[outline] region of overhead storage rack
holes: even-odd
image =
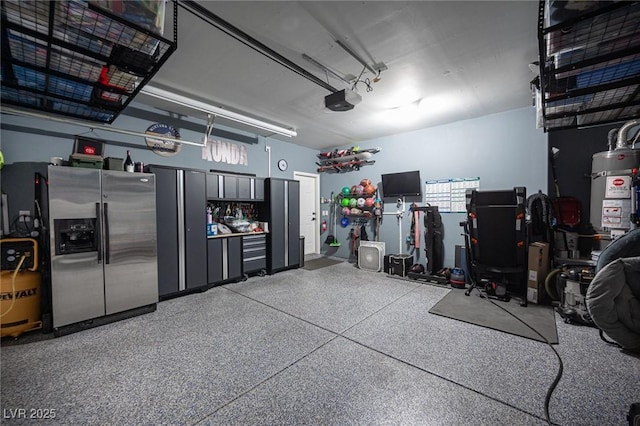
[[[177,7],[173,1],[173,42],[162,37],[165,1],[160,0],[146,2],[138,1],[118,2],[96,1],[1,1],[1,45],[2,63],[0,68],[2,89],[1,98],[3,104],[102,123],[112,123],[141,89],[156,73],[177,47]]]
[[[537,106],[543,118],[543,126],[546,131],[590,126],[632,119],[640,116],[640,1],[597,2],[540,0],[538,33],[540,58],[540,92]]]

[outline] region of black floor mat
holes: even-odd
[[[558,344],[558,338],[554,312],[552,306],[530,304],[526,307],[520,306],[519,301],[515,299],[506,302],[483,299],[475,291],[469,296],[464,295],[465,291],[461,289],[453,289],[428,312],[466,322],[531,339],[544,342],[546,338],[549,343]],[[543,338],[533,331],[527,325],[533,328],[544,337]],[[521,323],[517,318],[518,318],[528,325]]]
[[[302,269],[308,270],[310,271],[344,262],[342,260],[338,260],[325,257],[320,257],[320,258],[309,260],[305,260],[305,264]]]

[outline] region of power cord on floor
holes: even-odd
[[[606,343],[610,345],[614,346],[618,348],[623,349],[623,346],[613,341],[609,340],[606,338],[602,329],[599,329],[599,335],[602,340]]]
[[[292,314],[266,303],[236,291],[227,287],[223,287],[227,290],[234,293],[287,315],[337,335],[329,341],[335,340],[335,337],[339,336],[356,344],[406,365],[432,375],[438,378],[493,400],[516,410],[523,411],[522,409],[490,395],[485,394],[477,390],[432,371],[385,352],[381,350],[345,335],[345,333],[356,326],[400,299],[415,291],[420,287],[418,286],[399,296],[387,304],[350,327],[337,333],[334,331],[314,323],[301,317]],[[560,371],[553,385],[553,389],[557,385],[562,374],[562,362],[554,348],[552,348],[560,360]],[[548,407],[548,401],[551,395],[552,389],[548,394],[545,406]],[[549,421],[548,410],[545,410],[548,423],[553,424]],[[436,287],[440,287],[440,285],[429,283]],[[532,330],[537,334],[540,335],[536,330]],[[543,336],[540,337],[549,343]],[[321,347],[325,345],[330,342],[325,342]],[[398,278],[391,275],[388,277]],[[516,317],[519,321],[523,321]],[[315,351],[320,348],[316,348]]]
[[[550,401],[552,394],[562,377],[564,367],[562,359],[560,355],[547,338],[517,316],[489,298],[483,295],[480,288],[476,287],[476,288],[480,293],[480,297],[487,300],[492,304],[513,317],[540,337],[552,350],[558,359],[559,365],[558,371],[554,380],[548,389],[545,397],[544,408],[545,419],[549,425],[553,424],[550,419],[549,408]]]

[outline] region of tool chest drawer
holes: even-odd
[[[243,246],[242,250],[243,258],[243,273],[246,274],[253,272],[264,270],[266,267],[266,235],[262,234],[263,235],[255,235],[243,236]]]

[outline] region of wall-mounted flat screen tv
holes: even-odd
[[[384,197],[420,196],[421,192],[421,180],[419,171],[409,171],[411,172],[406,172],[386,174],[382,174],[382,190]]]

